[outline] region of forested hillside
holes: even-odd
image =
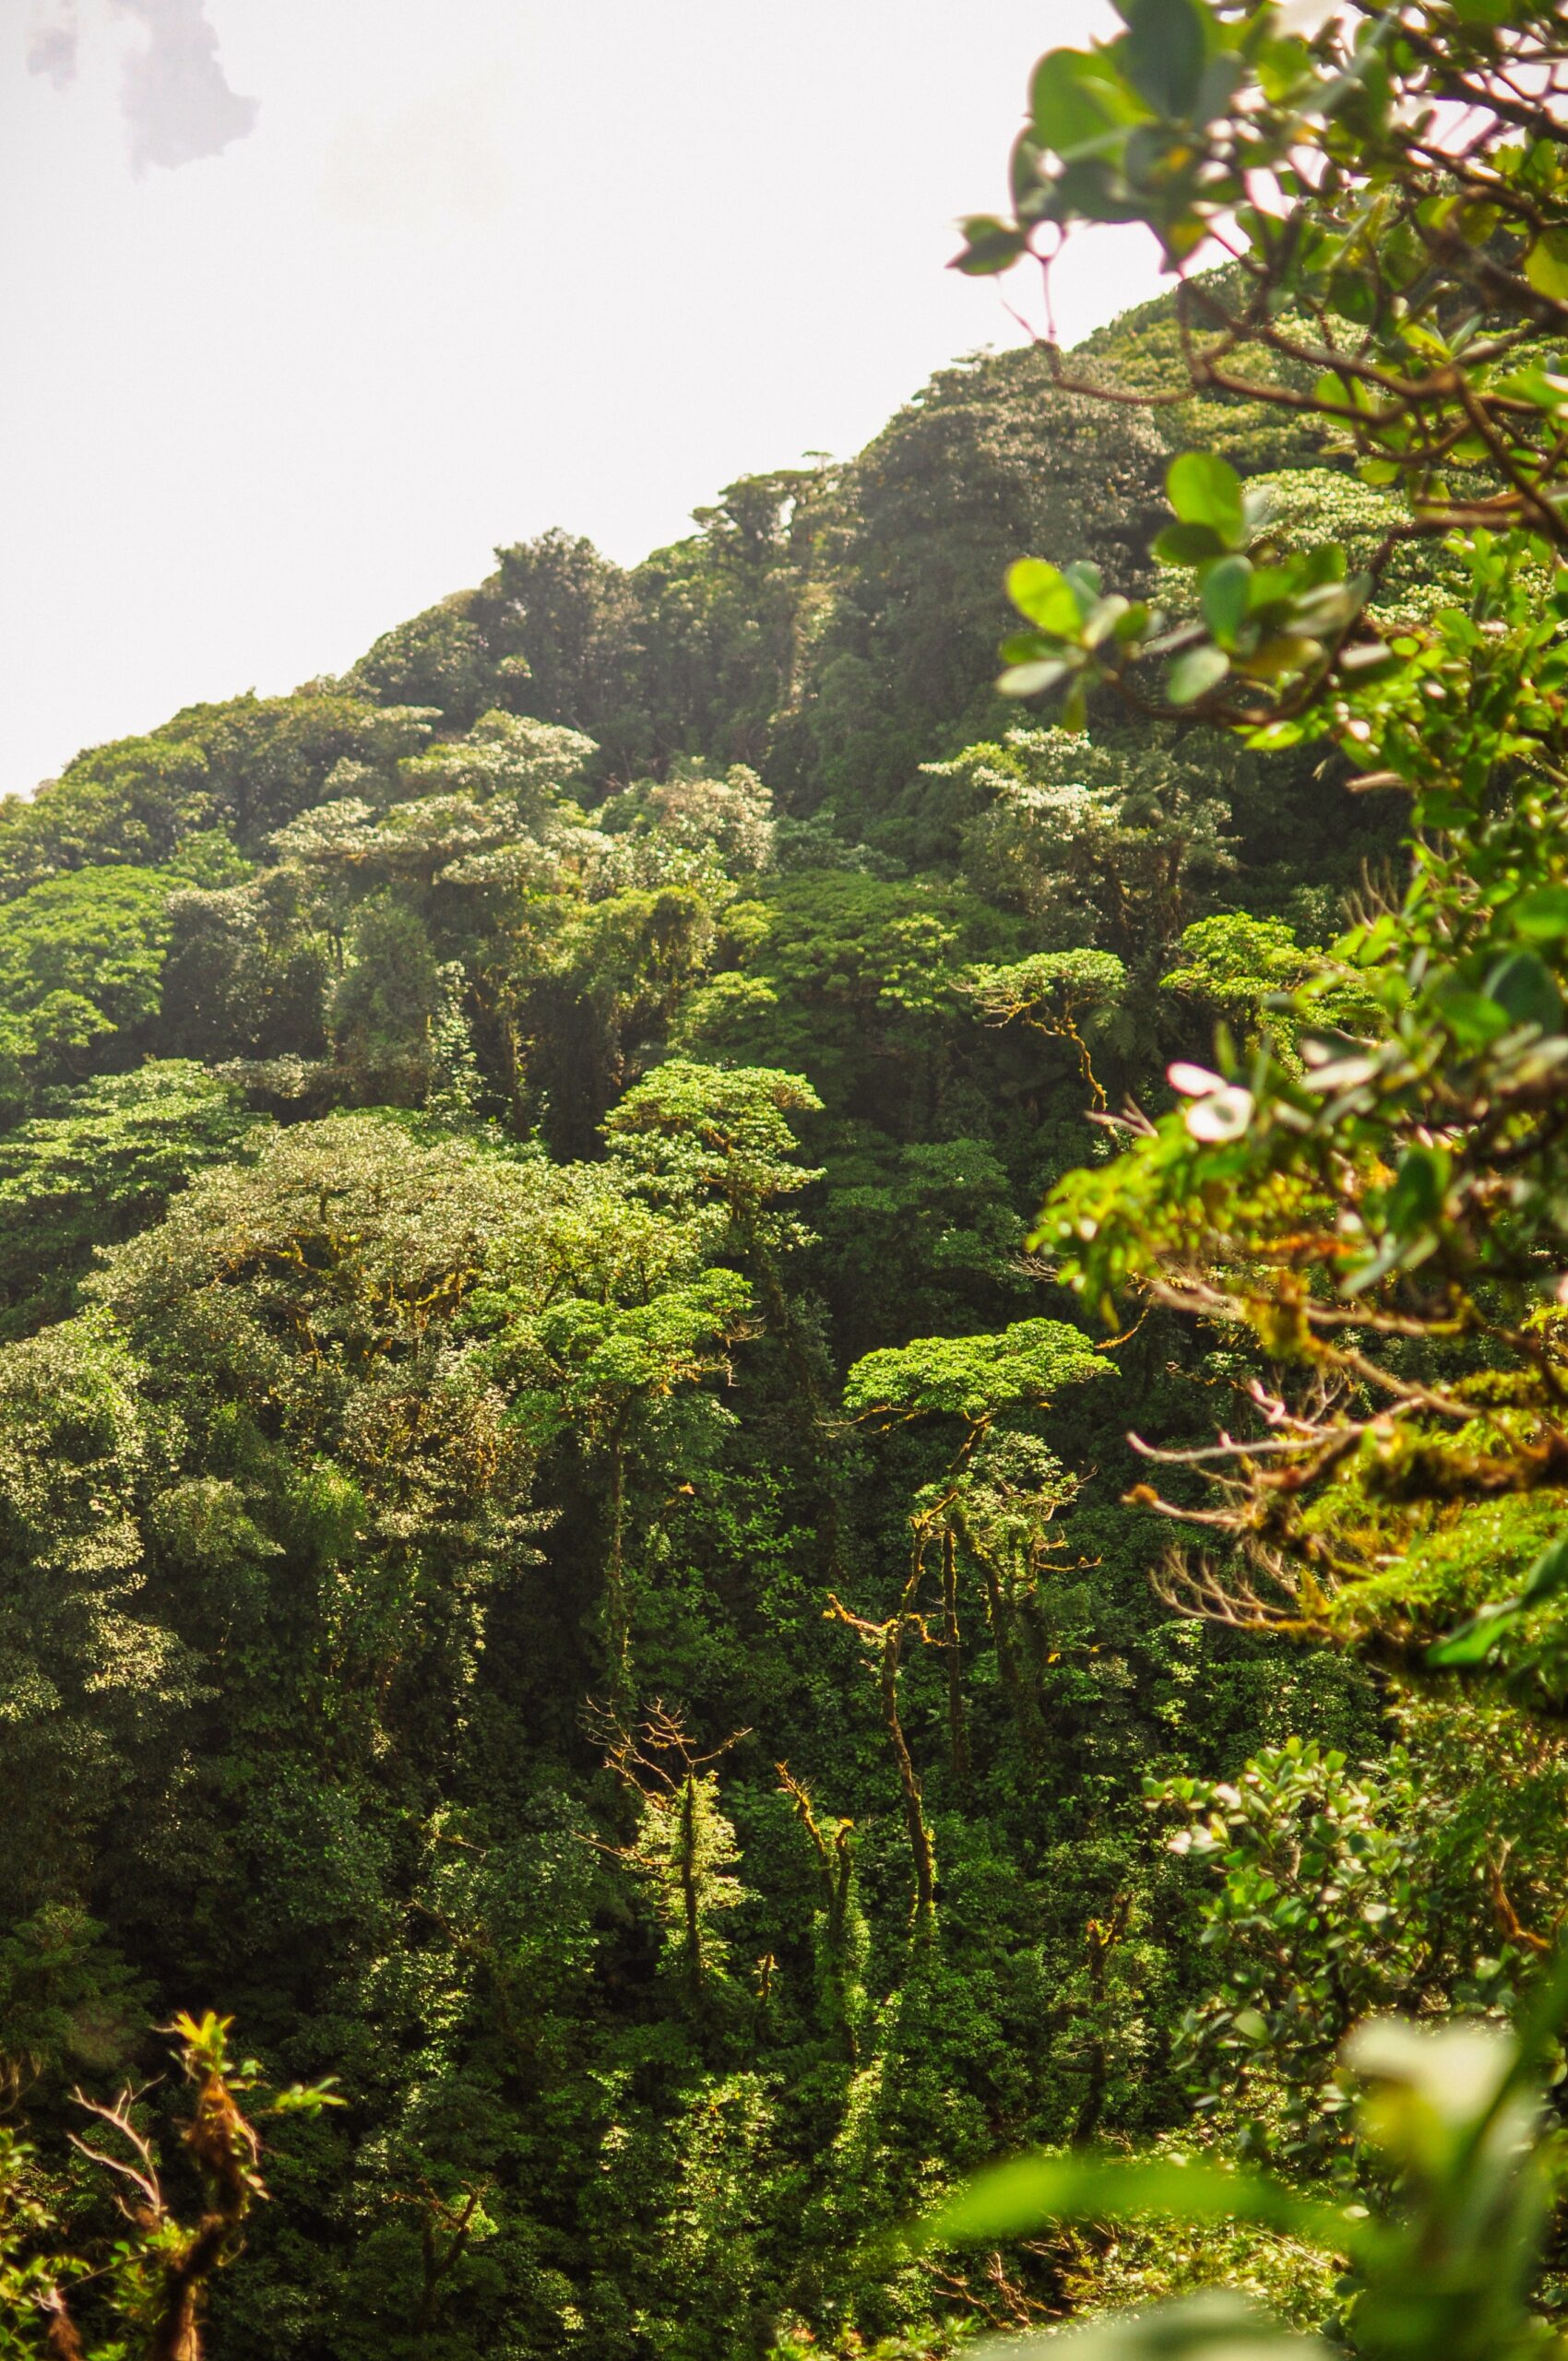
[[[493,575],[385,635],[345,676],[188,710],[0,809],[0,2354],[172,2355],[173,2285],[218,2361],[621,2361],[915,2350],[1238,2273],[1301,2326],[1333,2312],[1337,2262],[1280,2216],[910,2248],[891,2235],[990,2159],[1023,2147],[1267,2156],[1289,2177],[1351,2173],[1337,2045],[1370,2012],[1506,2009],[1550,1938],[1562,1881],[1568,1757],[1538,1657],[1489,1682],[1422,1677],[1423,1650],[1554,1540],[1565,1478],[1538,1429],[1555,1314],[1504,1314],[1550,1242],[1480,1270],[1475,1318],[1399,1309],[1460,1152],[1441,1124],[1372,1144],[1371,1039],[1405,1038],[1381,972],[1410,857],[1398,729],[1314,730],[1226,705],[1253,660],[1218,590],[1206,666],[1180,695],[1127,699],[1058,584],[1150,596],[1158,533],[1220,564],[1242,481],[1287,597],[1296,553],[1328,536],[1362,564],[1376,647],[1515,647],[1547,610],[1532,548],[1487,592],[1451,538],[1384,545],[1386,492],[1324,409],[1186,382],[1186,331],[1162,302],[1059,362],[1030,348],[944,371],[855,459],[731,484],[686,540],[624,571],[565,530],[498,552]],[[1444,999],[1435,1064],[1562,1024],[1532,968]],[[1341,1314],[1300,1276],[1341,1200],[1384,1258]],[[1088,683],[1067,729],[994,685],[1021,553],[1012,664]],[[1553,883],[1562,838],[1538,807],[1528,865],[1485,872],[1493,915]],[[1293,1181],[1332,1049],[1358,1131]],[[1224,462],[1201,501],[1170,461],[1202,443]],[[1461,748],[1416,842],[1455,825]]]
[[[216,2006],[285,2082],[335,2073],[350,2104],[289,2141],[214,2331],[218,2353],[742,2352],[796,2320],[875,2338],[930,2317],[939,2289],[861,2255],[866,2230],[1001,2145],[1182,2122],[1179,2023],[1207,1987],[1194,1943],[1201,1888],[1163,1856],[1141,1794],[1146,1774],[1229,1775],[1261,1743],[1375,1744],[1376,1703],[1354,1670],[1176,1622],[1147,1588],[1160,1534],[1120,1500],[1133,1474],[1121,1432],[1193,1433],[1222,1370],[1154,1321],[1111,1352],[1023,1245],[1045,1185],[1102,1147],[1085,1110],[1155,1088],[1170,1054],[1206,1051],[1232,946],[1319,939],[1384,837],[1320,764],[1238,754],[1215,733],[1108,728],[1092,744],[1026,725],[992,691],[1006,560],[1020,547],[1142,565],[1168,452],[1145,419],[1053,396],[1027,351],[947,372],[850,467],[735,484],[688,540],[625,574],[564,533],[502,552],[490,580],[386,635],[344,679],[185,712],[148,738],[95,750],[0,818],[6,1630],[5,2011],[19,2102],[54,2160],[74,2082],[144,2074],[172,2009]]]

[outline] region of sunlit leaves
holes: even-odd
[[[730,1206],[740,1222],[753,1222],[775,1198],[794,1192],[821,1176],[801,1165],[790,1116],[817,1109],[822,1102],[803,1076],[766,1068],[716,1067],[683,1059],[669,1059],[622,1097],[605,1124],[605,1133],[621,1162],[657,1189],[675,1194],[711,1192]]]
[[[1221,2291],[1211,2291],[1139,2312],[1118,2312],[1092,2321],[1075,2331],[1072,2361],[1329,2361],[1330,2349],[1315,2337],[1296,2335],[1276,2324],[1241,2297]],[[994,2343],[981,2349],[994,2361],[1004,2347]],[[1007,2347],[1035,2342],[1026,2338],[1006,2340]]]
[[[1538,291],[1557,301],[1568,303],[1568,227],[1554,227],[1542,232],[1529,250],[1524,264],[1525,276]]]
[[[1485,997],[1498,1006],[1514,1024],[1533,1026],[1545,1034],[1560,1031],[1563,1015],[1563,1000],[1558,983],[1538,955],[1527,950],[1508,953],[1489,974],[1485,986]]]
[[[1246,2221],[1325,2242],[1348,2241],[1355,2233],[1339,2209],[1301,2199],[1272,2180],[1202,2160],[1135,2162],[1043,2155],[1021,2157],[982,2175],[921,2225],[921,2242],[933,2245],[1009,2241],[1059,2221],[1127,2220],[1150,2215],[1178,2222]]]
[[[1350,575],[1345,550],[1333,542],[1294,551],[1269,528],[1274,498],[1268,487],[1247,487],[1229,462],[1212,454],[1190,450],[1171,461],[1166,488],[1176,519],[1156,538],[1153,555],[1170,572],[1191,571],[1198,613],[1182,621],[1104,592],[1093,569],[1020,559],[1008,570],[1008,594],[1034,628],[1005,642],[1000,688],[1021,698],[1066,688],[1065,726],[1082,729],[1088,686],[1128,680],[1133,664],[1170,652],[1163,694],[1171,708],[1229,711],[1216,695],[1235,674],[1226,696],[1239,699],[1253,726],[1306,674],[1324,671],[1336,656],[1350,670],[1387,664],[1391,654],[1380,642],[1349,643],[1371,586],[1370,576]]]
[[[1009,597],[1027,619],[1043,633],[1070,638],[1079,633],[1084,612],[1065,575],[1053,565],[1038,559],[1019,559],[1007,570],[1006,586]]]
[[[1030,84],[1030,160],[1014,221],[986,221],[983,267],[1004,267],[1076,222],[1142,222],[1161,243],[1170,269],[1183,272],[1223,222],[1222,243],[1241,255],[1253,291],[1250,311],[1207,291],[1183,312],[1194,386],[1231,384],[1339,420],[1367,481],[1407,492],[1425,510],[1461,501],[1455,472],[1501,469],[1515,516],[1527,516],[1531,481],[1552,461],[1540,424],[1521,414],[1520,400],[1553,410],[1551,356],[1520,370],[1473,369],[1467,409],[1443,366],[1468,360],[1494,298],[1543,322],[1546,304],[1568,317],[1568,188],[1550,108],[1521,98],[1502,72],[1496,29],[1510,18],[1498,0],[1469,0],[1448,10],[1439,43],[1475,113],[1465,186],[1439,185],[1402,130],[1432,103],[1431,47],[1388,40],[1386,27],[1331,10],[1306,38],[1257,0],[1229,9],[1206,0],[1122,0],[1123,34],[1080,50],[1054,49],[1039,61]],[[1160,553],[1187,564],[1244,545],[1234,528],[1176,501],[1180,523]],[[1237,368],[1236,348],[1267,340],[1313,386],[1265,391],[1271,372]],[[1526,40],[1539,39],[1543,64],[1556,53],[1552,20],[1531,14]]]
[[[1047,1406],[1065,1387],[1112,1373],[1109,1363],[1096,1353],[1080,1332],[1060,1322],[1037,1319],[1017,1323],[996,1334],[921,1339],[906,1347],[885,1348],[864,1357],[851,1368],[845,1385],[844,1405],[852,1414],[881,1416],[890,1419],[947,1414],[980,1425],[1002,1411]]]
[[[1025,2157],[983,2176],[920,2226],[921,2243],[1015,2242],[1056,2222],[1127,2220],[1152,2213],[1194,2225],[1218,2218],[1268,2226],[1350,2258],[1348,2323],[1355,2350],[1373,2361],[1441,2354],[1499,2361],[1536,2343],[1527,2295],[1550,2209],[1550,2154],[1539,2127],[1540,2054],[1562,2012],[1564,1967],[1559,1960],[1549,1973],[1529,2036],[1522,2045],[1482,2023],[1430,2026],[1390,2015],[1358,2027],[1342,2047],[1346,2073],[1359,2084],[1359,2126],[1396,2194],[1377,2210],[1314,2202],[1262,2173],[1228,2173],[1209,2164],[1068,2156]],[[1153,2355],[1189,2355],[1189,2361],[1260,2361],[1327,2350],[1290,2337],[1220,2297],[1093,2323],[1076,2340],[1088,2361],[1153,2361]]]
[[[1080,562],[1063,570],[1039,559],[1020,559],[1007,570],[1008,595],[1034,629],[1005,641],[1003,653],[1009,662],[998,683],[1004,694],[1023,697],[1038,694],[1064,682],[1071,683],[1065,718],[1069,727],[1084,727],[1083,692],[1103,669],[1099,651],[1106,642],[1122,643],[1135,639],[1147,623],[1147,610],[1117,594],[1103,595],[1098,568]]]
[[[1173,459],[1167,477],[1167,493],[1177,517],[1185,525],[1208,528],[1224,548],[1240,547],[1245,537],[1241,481],[1228,461],[1204,451],[1189,451]]]
[[[1554,943],[1568,935],[1568,886],[1547,885],[1523,896],[1515,904],[1512,915],[1515,931],[1524,941],[1533,943]]]
[[[1468,1622],[1428,1650],[1428,1664],[1434,1669],[1473,1668],[1489,1662],[1501,1643],[1512,1634],[1535,1609],[1561,1596],[1568,1588],[1568,1540],[1552,1544],[1534,1562],[1519,1592],[1505,1599],[1487,1604]]]

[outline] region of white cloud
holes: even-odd
[[[127,130],[130,165],[138,177],[150,164],[172,168],[217,154],[255,129],[258,102],[233,90],[220,61],[217,36],[207,16],[207,0],[109,0],[113,11],[140,28],[125,50],[120,78],[119,110]],[[25,51],[26,70],[63,91],[77,81],[83,46],[77,0],[38,0]],[[110,30],[101,20],[93,39]]]
[[[79,33],[75,0],[54,0],[38,9],[28,41],[25,64],[30,75],[46,77],[56,89],[63,89],[76,79],[78,61]]]
[[[475,220],[501,213],[510,196],[510,176],[502,142],[505,83],[491,79],[436,91],[386,118],[356,117],[342,126],[327,153],[321,196],[329,213],[348,224],[416,228],[444,215]]]
[[[129,130],[132,167],[138,174],[150,163],[171,168],[216,154],[254,129],[258,111],[256,101],[234,93],[219,61],[217,37],[206,17],[204,0],[118,0],[118,6],[147,27],[147,43],[125,62],[121,107]]]
[[[787,11],[683,0],[203,0],[226,85],[263,96],[257,130],[208,168],[129,172],[119,113],[125,60],[151,41],[148,19],[108,0],[79,0],[80,70],[62,94],[24,70],[33,0],[0,0],[0,210],[30,232],[0,243],[0,317],[34,365],[0,373],[0,446],[29,455],[13,475],[0,551],[0,640],[9,658],[0,715],[0,788],[28,789],[76,752],[253,683],[267,693],[350,664],[382,631],[490,570],[493,547],[563,524],[628,563],[680,536],[691,507],[744,471],[792,464],[807,447],[849,455],[952,354],[1017,336],[996,288],[944,270],[956,215],[1005,201],[1007,134],[1040,43],[1041,0],[795,0]],[[1128,228],[1074,242],[1054,291],[1068,342],[1159,285],[1147,233]],[[1050,40],[1075,41],[1109,24],[1109,0],[1043,0]],[[71,631],[87,585],[112,629]]]

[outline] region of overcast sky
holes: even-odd
[[[0,0],[0,307],[8,361],[1,376],[0,790],[29,789],[83,746],[157,724],[183,704],[342,670],[384,629],[488,572],[493,546],[563,524],[627,562],[683,532],[690,510],[738,474],[854,450],[946,359],[1017,338],[995,289],[944,271],[958,212],[996,206],[1032,58],[1103,21],[1102,0],[798,0],[778,8],[715,0]],[[1158,284],[1141,231],[1085,241],[1059,292],[1063,332],[1081,335]]]

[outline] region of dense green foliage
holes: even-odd
[[[1185,2058],[1211,2119],[1311,2170],[1396,2175],[1386,2221],[1369,2229],[1364,2206],[1307,2236],[1350,2264],[1335,2340],[1369,2361],[1436,2354],[1489,2361],[1564,2348],[1544,2319],[1543,2253],[1562,2165],[1538,2079],[1559,2051],[1568,1986],[1562,1910],[1531,1928],[1562,1888],[1551,1786],[1564,1702],[1564,554],[1562,334],[1568,326],[1568,58],[1555,6],[1475,0],[1303,13],[1260,0],[1119,0],[1119,35],[1039,60],[1012,168],[1013,218],[973,218],[956,267],[984,276],[1032,258],[1049,278],[1063,240],[1085,222],[1143,221],[1181,279],[1173,307],[1184,387],[1144,380],[1136,403],[1184,410],[1214,392],[1325,431],[1373,499],[1322,503],[1313,528],[1213,445],[1171,459],[1158,601],[1111,588],[1091,562],[1016,561],[1008,587],[1027,626],[1005,645],[1009,694],[1060,693],[1071,726],[1108,690],[1139,712],[1220,722],[1255,751],[1331,744],[1360,765],[1352,787],[1408,795],[1408,860],[1349,902],[1336,940],[1305,957],[1283,929],[1229,913],[1191,928],[1167,985],[1217,1000],[1216,1070],[1178,1060],[1167,1077],[1182,1104],[1157,1121],[1130,1108],[1114,1160],[1063,1179],[1037,1229],[1063,1281],[1111,1319],[1129,1299],[1195,1316],[1237,1347],[1239,1416],[1195,1447],[1137,1446],[1168,1473],[1131,1498],[1204,1535],[1206,1549],[1172,1552],[1159,1585],[1170,1601],[1231,1628],[1336,1641],[1384,1667],[1408,1729],[1462,1736],[1472,1756],[1457,1777],[1403,1748],[1358,1776],[1340,1751],[1294,1738],[1226,1782],[1150,1781],[1148,1798],[1184,1816],[1173,1843],[1221,1869],[1206,1931],[1217,1988],[1182,2023]],[[1085,2355],[1303,2351],[1281,2324],[1219,2307],[1163,2306],[1087,2334]],[[968,2236],[1082,2218],[1094,2208],[1068,2168],[1025,2165],[956,2216]],[[1216,2189],[1138,2168],[1098,2176],[1104,2208],[1204,2218]],[[1285,2222],[1289,2193],[1244,2179],[1226,2193],[1229,2219]],[[1474,2022],[1434,2033],[1419,2019],[1452,2001],[1519,2021],[1517,2044]],[[1521,1952],[1556,1953],[1533,2005],[1515,1989]],[[1184,267],[1213,238],[1233,264],[1210,279]],[[1347,2121],[1342,2081],[1367,2085],[1358,2125]],[[1423,583],[1408,562],[1441,539]]]
[[[1519,2035],[1385,2021],[1515,2013],[1559,1921],[1564,1872],[1562,1046],[1568,972],[1553,444],[1563,384],[1537,349],[1567,304],[1554,162],[1526,160],[1527,234],[1443,212],[1396,99],[1432,25],[1484,76],[1499,10],[1413,6],[1392,67],[1239,0],[1130,0],[1115,47],[1045,60],[1016,168],[1018,219],[969,223],[966,267],[999,267],[1077,219],[1147,218],[1181,262],[1255,146],[1287,198],[1301,145],[1331,159],[1305,209],[1385,199],[1334,253],[1248,219],[1242,259],[1062,357],[1047,347],[946,371],[852,464],[742,481],[677,545],[624,572],[563,533],[500,552],[493,577],[384,636],[344,680],[190,711],[0,811],[0,2353],[239,2361],[734,2361],[771,2350],[912,2351],[1240,2276],[1292,2333],[1199,2303],[1094,2333],[1104,2354],[1534,2351],[1551,2168],[1533,2086],[1555,2033],[1561,1970]],[[1450,298],[1467,270],[1516,341],[1477,364]],[[919,2240],[896,2233],[975,2168],[1019,2146],[1057,2152],[948,2202]],[[1340,344],[1314,388],[1289,299]],[[1193,305],[1231,339],[1193,376]],[[167,2028],[196,2098],[161,2084]],[[1064,691],[1067,731],[1017,706]]]

